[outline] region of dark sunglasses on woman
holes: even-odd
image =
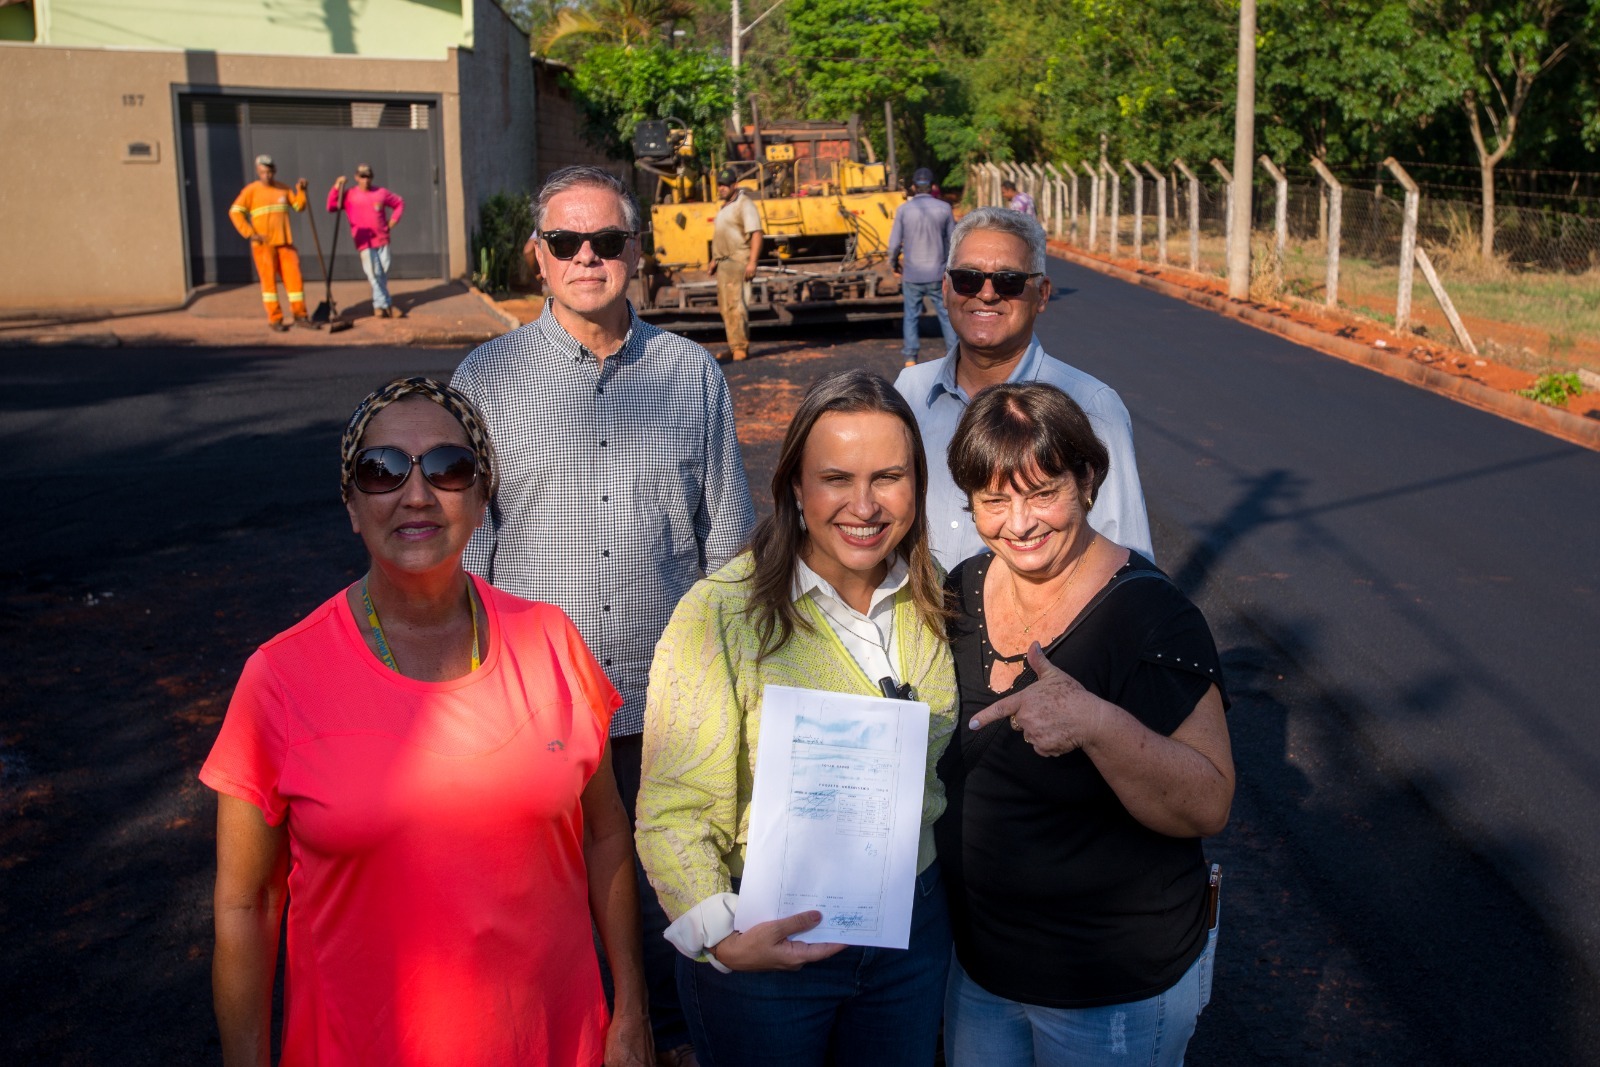
[[[476,455],[471,449],[461,445],[445,444],[434,447],[420,456],[412,456],[399,448],[384,446],[363,449],[356,454],[353,481],[357,489],[366,494],[383,494],[397,490],[405,483],[413,466],[418,467],[429,484],[438,489],[448,491],[463,491],[475,484],[478,474]]]
[[[977,296],[982,290],[986,280],[991,281],[997,296],[1012,298],[1022,295],[1029,281],[1042,276],[1041,272],[1028,272],[1009,270],[985,272],[974,269],[956,268],[945,271],[955,294],[966,297]]]
[[[557,230],[543,232],[539,235],[553,255],[559,260],[569,260],[578,254],[585,242],[589,244],[595,255],[604,260],[614,260],[621,257],[628,241],[634,235],[626,231],[610,229],[592,232]]]

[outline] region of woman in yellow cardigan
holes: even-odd
[[[637,831],[638,853],[672,923],[666,935],[680,951],[677,984],[703,1067],[820,1067],[825,1061],[843,1067],[925,1066],[933,1061],[949,952],[949,924],[930,830],[946,804],[934,767],[953,730],[956,695],[952,661],[946,641],[941,576],[930,552],[924,514],[927,462],[912,412],[886,379],[856,370],[821,380],[810,389],[788,429],[772,483],[775,514],[758,526],[749,549],[684,597],[656,650],[649,686]],[[885,677],[931,706],[919,860],[909,948],[902,950],[799,943],[788,938],[820,923],[818,912],[805,912],[735,933],[733,918],[746,847],[763,689],[766,683],[876,696]]]

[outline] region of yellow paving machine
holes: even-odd
[[[757,206],[763,221],[764,245],[758,272],[746,291],[751,325],[899,318],[902,313],[901,289],[886,260],[894,213],[907,198],[895,179],[892,133],[886,161],[879,161],[856,116],[845,123],[787,121],[763,123],[755,111],[743,130],[727,129],[726,163]],[[720,328],[711,256],[714,217],[721,207],[710,175],[699,170],[692,130],[674,119],[641,122],[633,137],[636,166],[658,178],[645,241],[645,259],[632,294],[641,317],[678,332]]]

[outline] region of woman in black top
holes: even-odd
[[[946,1004],[947,1059],[953,1067],[1109,1063],[1180,1064],[1209,985],[1208,872],[1199,839],[1223,829],[1235,786],[1220,669],[1212,637],[1200,611],[1148,560],[1097,535],[1087,518],[1108,469],[1107,455],[1079,406],[1055,387],[1032,383],[988,388],[966,410],[948,452],[953,479],[968,496],[978,531],[991,551],[964,561],[948,578],[958,615],[951,630],[964,722],[941,767],[951,795],[938,846],[951,894],[956,951]]]

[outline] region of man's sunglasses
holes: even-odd
[[[476,454],[468,447],[452,444],[438,445],[420,456],[412,456],[399,448],[384,446],[364,449],[356,453],[353,482],[357,489],[366,494],[383,494],[397,490],[405,483],[413,466],[419,467],[425,479],[435,488],[447,491],[463,491],[475,484],[479,475]]]
[[[1022,295],[1029,281],[1034,278],[1041,277],[1043,273],[1008,270],[985,272],[973,269],[958,268],[945,271],[954,293],[966,297],[976,296],[982,291],[986,280],[991,281],[997,296],[1012,298]]]
[[[632,233],[619,230],[603,230],[590,233],[560,230],[541,232],[540,236],[557,260],[570,260],[578,254],[585,242],[589,244],[595,255],[604,260],[614,260],[620,258]]]

